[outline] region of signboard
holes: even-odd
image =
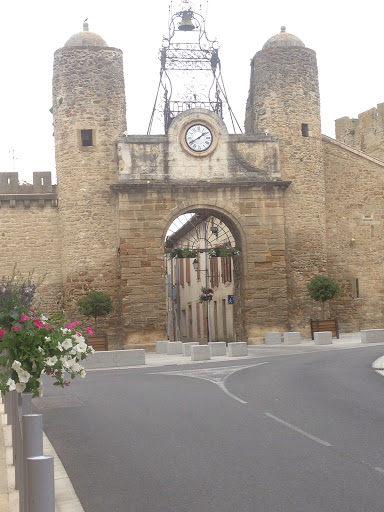
[[[234,295],[228,295],[228,304],[234,304]]]

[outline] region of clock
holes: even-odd
[[[206,125],[202,124],[193,124],[186,130],[185,135],[185,140],[187,145],[189,149],[197,153],[201,153],[206,151],[212,146],[213,140],[213,136],[211,131]]]

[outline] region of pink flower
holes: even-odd
[[[0,330],[0,339],[3,337],[6,331],[4,327],[3,329]]]
[[[24,313],[22,313],[21,318],[19,321],[20,322],[22,322],[29,319],[31,318]]]
[[[14,326],[13,325],[12,330],[16,331],[20,330],[20,327]]]
[[[79,325],[80,322],[79,321],[75,321],[71,323],[68,325],[64,327],[68,329],[73,329],[78,325]]]
[[[88,325],[87,330],[90,335],[91,335],[95,334],[94,333],[90,327]]]
[[[70,382],[65,382],[65,384],[64,382],[65,386],[69,386],[70,384]]]
[[[33,308],[29,308],[29,312],[30,311],[35,314],[36,314],[36,312]]]
[[[41,328],[45,327],[43,325],[37,317],[34,322],[35,326],[39,327],[37,328]]]
[[[46,373],[46,375],[49,375],[47,376],[51,375],[51,371],[47,370]]]

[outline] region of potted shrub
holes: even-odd
[[[82,298],[78,300],[77,304],[80,314],[84,315],[88,317],[93,317],[95,321],[94,333],[95,335],[92,339],[92,345],[97,350],[108,350],[107,336],[101,335],[97,332],[97,318],[104,316],[112,312],[113,308],[111,297],[103,292],[97,291],[90,291]]]
[[[333,335],[339,338],[338,321],[337,319],[325,319],[325,303],[339,295],[340,291],[340,286],[335,279],[324,275],[320,275],[313,278],[308,284],[308,291],[310,298],[322,303],[322,319],[311,320],[311,330],[312,338],[314,337],[313,332],[332,331]]]

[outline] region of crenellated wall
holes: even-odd
[[[379,159],[384,160],[384,103],[377,104],[377,108],[373,108],[358,115],[358,119],[352,119],[348,117],[343,117],[335,121],[336,139],[341,142],[366,153]]]
[[[61,235],[58,205],[56,191],[56,185],[52,185],[51,172],[33,172],[33,184],[20,183],[16,172],[5,172],[0,174],[0,250],[1,276],[10,276],[15,268],[23,274],[33,273],[35,283],[43,278],[43,283],[39,286],[37,298],[43,310],[51,314],[63,308],[63,287],[61,271]]]

